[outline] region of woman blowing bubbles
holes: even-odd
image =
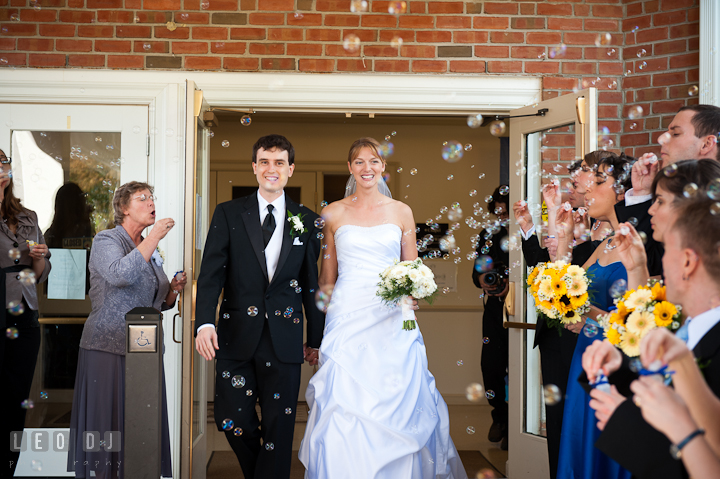
[[[68,459],[68,471],[75,471],[76,477],[123,478],[123,448],[108,451],[102,448],[96,452],[83,450],[83,432],[100,432],[96,444],[106,432],[117,431],[123,436],[125,384],[125,314],[136,307],[151,307],[165,311],[174,305],[178,293],[187,282],[184,272],[179,274],[170,282],[162,268],[162,260],[157,250],[158,243],[168,234],[175,223],[169,218],[159,220],[145,239],[141,235],[142,231],[155,223],[155,198],[152,194],[152,187],[145,183],[131,182],[117,188],[113,201],[116,228],[99,232],[95,237],[89,261],[92,311],[85,324],[81,341],[71,420],[71,441]],[[172,477],[166,401],[163,396],[162,459],[161,476]]]

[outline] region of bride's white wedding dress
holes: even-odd
[[[334,233],[338,264],[338,277],[327,313],[325,331],[320,350],[320,368],[311,379],[306,394],[310,413],[299,456],[306,469],[306,479],[433,479],[437,478],[462,479],[468,478],[449,434],[449,419],[447,406],[436,387],[434,378],[428,370],[426,351],[419,329],[408,331],[402,329],[403,321],[401,307],[386,307],[376,295],[379,274],[401,256],[402,231],[396,224],[384,224],[371,227],[343,225]]]

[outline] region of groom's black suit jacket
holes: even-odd
[[[614,412],[596,443],[596,447],[617,461],[639,479],[674,479],[687,478],[688,475],[681,460],[674,460],[669,452],[670,442],[663,434],[656,430],[643,419],[640,409],[630,400],[625,400]],[[720,322],[706,333],[692,351],[697,360],[707,384],[716,396],[720,396]],[[610,376],[609,381],[617,385],[619,392],[631,398],[630,381],[638,376],[627,374],[626,360],[621,370]]]
[[[321,249],[320,230],[313,225],[319,215],[293,201],[285,194],[286,208],[292,215],[302,214],[306,232],[294,238],[290,233],[292,226],[290,222],[285,223],[278,266],[270,283],[268,277],[257,193],[248,196],[219,204],[214,213],[208,234],[197,285],[196,308],[196,329],[203,324],[215,324],[217,303],[220,293],[224,290],[217,328],[219,349],[216,354],[218,359],[247,360],[253,356],[260,339],[266,317],[275,353],[280,360],[287,363],[303,363],[303,305],[307,316],[307,347],[319,348],[324,328],[324,315],[315,305],[314,295],[318,288],[318,256]],[[290,283],[296,281],[303,290],[298,294]],[[251,317],[247,310],[253,306],[257,308],[257,315]],[[282,211],[283,218],[287,219],[287,213]],[[291,309],[293,313],[285,315]]]

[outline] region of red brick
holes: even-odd
[[[119,9],[123,8],[123,0],[86,0],[87,8],[92,10],[99,9]]]
[[[59,18],[61,22],[74,23],[91,23],[95,21],[95,12],[89,11],[79,11],[61,10],[60,13]]]
[[[659,100],[663,100],[667,99],[667,88],[663,87],[661,88],[648,88],[639,90],[635,92],[635,97],[636,101],[650,102]],[[647,111],[647,109],[644,110]]]
[[[486,43],[488,40],[489,36],[488,32],[484,32],[480,31],[479,32],[471,31],[458,31],[453,33],[453,43]]]
[[[262,58],[261,61],[261,66],[263,70],[295,70],[296,59],[291,58]]]
[[[584,32],[580,33],[570,32],[566,32],[563,37],[565,43],[569,45],[594,45],[597,38],[597,34]],[[613,38],[613,45],[615,42],[615,38]],[[609,44],[608,48],[612,47]]]
[[[172,12],[154,11],[144,11],[140,12],[137,12],[132,20],[136,23],[142,24],[153,23],[160,23],[164,24],[172,20],[173,16]]]
[[[590,6],[588,5],[575,5],[574,8],[574,16],[579,17],[586,17],[590,16]]]
[[[585,59],[588,60],[592,59],[595,60],[619,60],[619,50],[615,48],[611,47],[605,47],[597,48],[585,47]]]
[[[367,59],[363,60],[347,59],[338,59],[336,67],[337,71],[371,71],[373,63],[372,60]]]
[[[106,40],[96,40],[94,45],[95,51],[100,52],[130,53],[132,46],[130,41]]]
[[[691,22],[695,22],[699,21],[699,17],[700,11],[698,7],[687,10],[689,11],[688,12],[688,21]]]
[[[528,45],[550,45],[559,44],[562,39],[562,33],[536,32],[528,32],[526,36]]]
[[[478,29],[489,29],[494,30],[507,29],[509,26],[509,17],[494,17],[476,16],[473,20],[473,28]]]
[[[686,98],[690,97],[688,91],[691,85],[680,85],[676,86],[669,87],[669,98]]]
[[[525,62],[524,69],[525,73],[529,73],[531,74],[536,73],[551,74],[555,74],[559,73],[559,62],[541,61],[536,62]]]
[[[479,45],[474,47],[474,56],[482,58],[509,58],[509,46],[493,46]]]
[[[634,45],[626,47],[623,51],[623,57],[625,60],[629,60],[633,61],[638,58],[641,58],[642,50],[645,50],[646,54],[652,54],[652,45]]]
[[[472,21],[470,17],[464,16],[441,16],[437,18],[437,28],[457,29],[460,28],[471,28]]]
[[[149,54],[150,53],[169,53],[169,42],[152,41],[147,40],[143,41],[135,41],[133,47],[133,51],[137,53]]]
[[[634,62],[635,64],[635,72],[639,72],[642,71],[647,72],[664,71],[668,69],[668,57],[662,58],[644,58]],[[647,63],[647,67],[640,69],[639,67],[643,62]]]
[[[223,68],[227,70],[236,70],[253,71],[258,70],[259,66],[259,59],[255,58],[245,58],[231,57],[227,57],[223,59]]]
[[[257,40],[266,38],[266,30],[262,28],[232,28],[230,32],[230,38],[237,40]]]
[[[634,134],[623,134],[621,137],[622,147],[636,146],[641,146],[649,144],[649,137],[648,133],[636,133]]]
[[[548,20],[548,24],[547,28],[551,30],[560,30],[564,31],[573,30],[582,30],[583,26],[583,19],[562,18],[550,17]]]
[[[375,66],[374,71],[379,72],[394,72],[392,73],[408,72],[410,64],[409,60],[375,60]]]
[[[303,41],[303,30],[294,28],[269,28],[268,31],[268,40],[279,41]]]
[[[447,71],[447,61],[429,60],[414,60],[412,63],[412,71],[420,73],[443,73]]]
[[[186,69],[199,70],[214,70],[222,68],[222,57],[216,57],[202,56],[198,57],[194,56],[189,56],[184,58],[184,66]]]
[[[345,50],[342,44],[325,44],[325,56],[340,57],[361,57],[361,50],[359,49],[353,52]]]
[[[186,27],[177,27],[174,31],[170,31],[167,27],[163,26],[154,26],[154,32],[155,38],[182,39],[189,39],[190,33],[190,28]]]
[[[537,13],[538,15],[549,16],[572,16],[573,12],[571,4],[538,4]]]
[[[105,55],[92,55],[82,54],[80,55],[68,55],[68,66],[73,67],[105,67]]]
[[[39,25],[39,33],[41,36],[64,37],[71,37],[75,36],[75,25]]]
[[[596,64],[587,62],[564,62],[562,68],[562,72],[565,74],[591,74],[596,73]]]
[[[340,30],[320,29],[307,29],[306,32],[306,41],[340,41]]]
[[[258,5],[257,9],[261,11],[291,11],[295,9],[295,0],[258,0]]]
[[[70,8],[84,8],[85,6],[85,0],[68,0],[68,5],[66,5]],[[128,6],[128,8],[132,8],[130,7]]]
[[[148,10],[159,10],[176,11],[182,9],[182,4],[181,0],[143,0],[143,9]]]
[[[699,23],[694,23],[690,24],[685,22],[684,24],[672,26],[670,28],[670,38],[679,38],[683,37],[699,35]]]
[[[663,101],[653,102],[652,107],[652,113],[676,113],[681,107],[685,105],[684,100],[669,100],[667,101]]]
[[[664,86],[681,84],[686,82],[686,72],[682,71],[678,72],[673,72],[653,75],[653,86]]]
[[[372,57],[395,57],[399,56],[399,52],[400,48],[391,46],[383,45],[368,45],[363,47],[363,52],[365,56]]]
[[[203,54],[208,53],[208,42],[172,42],[172,54]]]
[[[125,0],[125,8],[130,9],[141,9],[142,7],[142,0]],[[77,1],[79,0],[69,0],[69,2]],[[79,6],[82,7],[82,5]]]
[[[250,13],[249,16],[249,23],[256,25],[283,25],[286,17],[282,14],[272,13]]]
[[[585,31],[596,31],[600,32],[617,31],[619,27],[619,22],[616,20],[608,20],[586,19],[585,22]]]
[[[625,73],[624,66],[623,62],[614,62],[610,63],[599,63],[599,73],[602,75],[615,75],[619,76]]]
[[[65,51],[76,52],[91,52],[93,48],[92,40],[81,40],[61,39],[56,40],[56,50],[61,52]]]
[[[39,39],[35,38],[31,39],[27,38],[20,38],[17,42],[17,49],[27,51],[53,51],[54,40],[50,39]]]
[[[7,67],[18,66],[22,66],[26,65],[27,53],[6,53],[1,56],[8,62],[4,65]]]
[[[488,73],[518,73],[522,72],[522,62],[518,61],[487,61],[487,69]]]
[[[304,43],[300,44],[287,44],[287,56],[321,56],[323,51],[322,45],[318,44],[311,44]]]
[[[226,27],[207,27],[193,26],[191,29],[192,37],[193,39],[204,40],[224,40],[229,38],[228,35],[229,29]]]
[[[226,54],[241,55],[245,54],[246,50],[246,43],[242,42],[210,42],[210,49],[211,53],[218,54]]]
[[[685,68],[693,66],[699,66],[699,53],[695,52],[684,55],[677,55],[670,57],[670,68]]]
[[[422,1],[411,1],[413,2],[408,2],[409,8],[409,12],[414,14],[419,13],[426,13],[427,8],[426,7],[426,2]]]
[[[639,31],[636,35],[636,39],[637,43],[647,43],[668,39],[668,27],[663,27],[661,28],[657,28]]]
[[[105,23],[130,23],[134,20],[132,12],[126,11],[106,10],[102,10],[97,12],[97,18],[98,22]],[[104,57],[103,62],[104,64]]]
[[[62,54],[28,54],[28,66],[33,67],[64,67],[66,63],[66,56]]]
[[[332,72],[334,69],[335,60],[329,59],[300,59],[298,62],[298,70],[306,72]]]
[[[66,6],[66,4],[65,0],[39,0],[35,2],[33,2],[43,8],[61,8]]]
[[[360,23],[360,15],[338,15],[326,14],[324,20],[324,24],[327,26],[341,26],[358,27]]]
[[[400,48],[402,57],[422,58],[434,58],[436,55],[434,46],[425,46],[404,45]]]
[[[543,89],[548,90],[554,89],[565,90],[572,90],[577,84],[577,79],[564,77],[543,77]]]
[[[521,32],[494,32],[496,31],[490,33],[490,43],[524,43],[524,34]]]
[[[252,55],[284,55],[285,51],[285,44],[281,43],[251,43],[249,46],[249,53]]]
[[[623,18],[623,6],[599,5],[594,5],[592,8],[592,15],[595,17]]]
[[[521,3],[520,6],[520,14],[523,15],[534,15],[535,13],[535,4],[533,3]]]
[[[398,20],[396,16],[392,15],[364,15],[361,20],[361,26],[366,27],[391,28],[396,28],[398,25]]]
[[[119,38],[151,38],[151,27],[149,26],[125,25],[127,26],[116,26],[116,36]],[[178,29],[175,33],[182,29]]]
[[[11,51],[16,50],[17,40],[14,38],[0,38],[0,51]]]
[[[78,25],[77,30],[77,37],[109,38],[113,37],[113,33],[114,29],[112,26],[90,25]]]
[[[377,42],[377,30],[359,29],[343,29],[341,37],[344,39],[351,34],[355,35],[363,42]]]
[[[411,30],[388,30],[384,29],[380,31],[379,41],[387,42],[391,42],[399,38],[405,43],[415,41],[415,32]]]
[[[207,13],[187,12],[176,12],[174,15],[174,20],[179,23],[192,24],[208,24],[211,16]]]
[[[693,38],[689,38],[688,41],[688,46],[687,50],[690,51],[699,50],[700,44],[698,36]]]
[[[324,11],[339,12],[350,11],[350,0],[316,0],[315,7],[315,11]]]
[[[57,10],[50,10],[46,9],[40,10],[29,9],[25,9],[20,11],[20,20],[24,22],[55,22],[57,19]]]
[[[651,75],[635,75],[633,76],[623,78],[622,83],[622,88],[626,89],[648,88],[651,84]]]
[[[608,103],[622,103],[622,93],[618,92],[606,91],[600,91],[598,95],[598,99],[599,103],[603,104]]]
[[[529,29],[545,29],[545,18],[535,17],[515,17],[511,19],[511,29],[520,29],[524,30]]]
[[[658,43],[654,44],[653,49],[653,55],[664,55],[674,53],[684,52],[687,51],[687,44],[686,40],[677,40],[671,41]]]
[[[448,43],[452,41],[452,32],[446,31],[442,31],[435,30],[431,31],[420,31],[416,32],[416,41],[420,43]]]
[[[484,13],[489,14],[514,15],[518,14],[518,8],[517,4],[507,3],[488,2],[484,2]]]
[[[375,13],[388,13],[390,4],[390,2],[385,0],[375,0],[371,2],[368,2],[369,6],[369,11]],[[407,7],[407,2],[406,5]]]
[[[538,59],[541,54],[545,53],[545,47],[533,46],[512,46],[511,49],[511,58],[519,58]]]
[[[680,10],[671,12],[663,13],[658,13],[653,16],[653,24],[657,26],[668,25],[674,25],[682,23],[687,20],[686,10]]]
[[[464,13],[464,6],[462,2],[428,2],[428,13],[433,14],[453,14]]]
[[[456,61],[450,61],[449,70],[450,72],[465,73],[485,73],[485,61],[462,61],[458,60]]]
[[[297,18],[293,15],[289,14],[287,16],[287,25],[294,26],[318,26],[322,25],[322,14],[317,14],[303,13],[303,18]]]

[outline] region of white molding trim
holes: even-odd
[[[699,50],[700,63],[699,72],[699,83],[698,87],[700,92],[699,99],[701,104],[709,104],[720,106],[720,32],[717,27],[720,23],[720,3],[716,0],[700,0],[700,11],[699,18],[700,28],[699,37],[700,41]]]

